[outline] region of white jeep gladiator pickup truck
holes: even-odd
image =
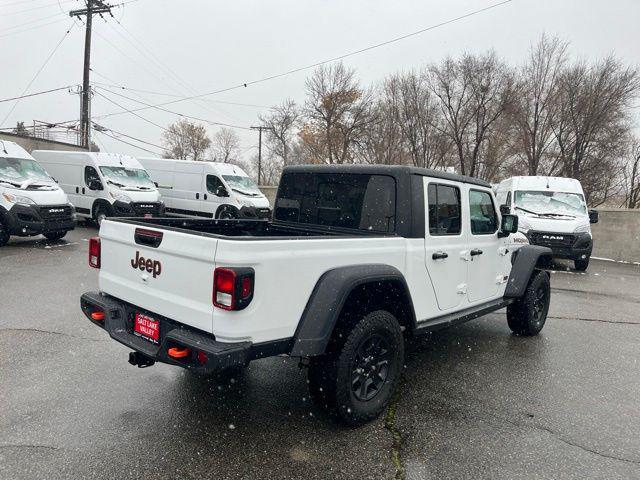
[[[379,416],[389,401],[400,376],[404,359],[404,337],[460,323],[505,307],[509,328],[518,335],[536,335],[544,326],[550,302],[549,274],[538,267],[550,259],[549,248],[527,245],[510,252],[508,235],[518,231],[517,216],[500,214],[489,183],[476,179],[442,172],[402,166],[297,166],[285,168],[280,183],[272,220],[212,220],[155,218],[107,219],[89,245],[89,264],[99,270],[100,291],[82,294],[81,307],[85,315],[117,341],[132,349],[128,362],[143,368],[159,361],[207,374],[245,366],[253,359],[282,354],[301,358],[309,368],[309,386],[316,401],[349,425],[362,423]]]

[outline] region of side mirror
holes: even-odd
[[[510,206],[506,204],[502,204],[501,206],[500,204],[500,212],[503,216],[504,215],[510,214]]]
[[[598,223],[599,219],[599,214],[597,210],[589,210],[589,220],[591,224],[593,224]]]
[[[228,197],[229,195],[227,191],[224,186],[218,186],[215,192],[215,195],[219,197]]]
[[[88,186],[90,190],[103,190],[103,187],[101,181],[97,179],[93,179],[89,181],[89,185]]]
[[[501,237],[505,237],[509,235],[518,231],[518,216],[510,214],[505,214],[502,216],[501,227],[498,236]]]
[[[154,181],[153,183],[157,189],[159,186],[159,184],[158,183]]]

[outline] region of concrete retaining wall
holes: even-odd
[[[34,150],[49,150],[72,151],[85,151],[87,150],[79,146],[67,143],[33,137],[13,134],[14,133],[0,132],[0,140],[10,141],[16,143],[26,150],[30,153]]]
[[[594,248],[591,256],[632,262],[640,262],[640,210],[612,209],[597,209],[599,213],[599,222],[591,226],[594,239]]]

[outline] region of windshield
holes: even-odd
[[[515,206],[537,214],[566,215],[578,216],[587,214],[586,206],[583,194],[547,191],[515,191]]]
[[[4,180],[13,184],[20,184],[28,180],[37,181],[43,181],[51,184],[53,180],[41,166],[36,161],[28,159],[8,158],[0,158],[0,181]]]
[[[151,180],[147,172],[143,169],[136,169],[112,166],[114,167],[100,167],[101,172],[108,181],[117,186],[126,187],[132,187],[155,188],[155,184]]]
[[[258,187],[250,178],[246,176],[228,175],[223,175],[224,180],[227,182],[232,189],[239,191],[243,193],[248,193],[253,195],[262,194]]]

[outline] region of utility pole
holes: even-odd
[[[111,14],[111,5],[106,4],[101,0],[86,0],[86,8],[77,10],[69,11],[70,17],[77,17],[86,16],[84,62],[82,96],[80,118],[81,140],[81,145],[89,150],[90,147],[90,130],[91,126],[90,115],[90,98],[91,94],[90,79],[90,61],[93,15],[107,13]]]
[[[261,186],[262,158],[262,130],[269,130],[269,127],[261,126],[252,126],[251,129],[258,130],[259,132],[258,158],[258,185]]]

